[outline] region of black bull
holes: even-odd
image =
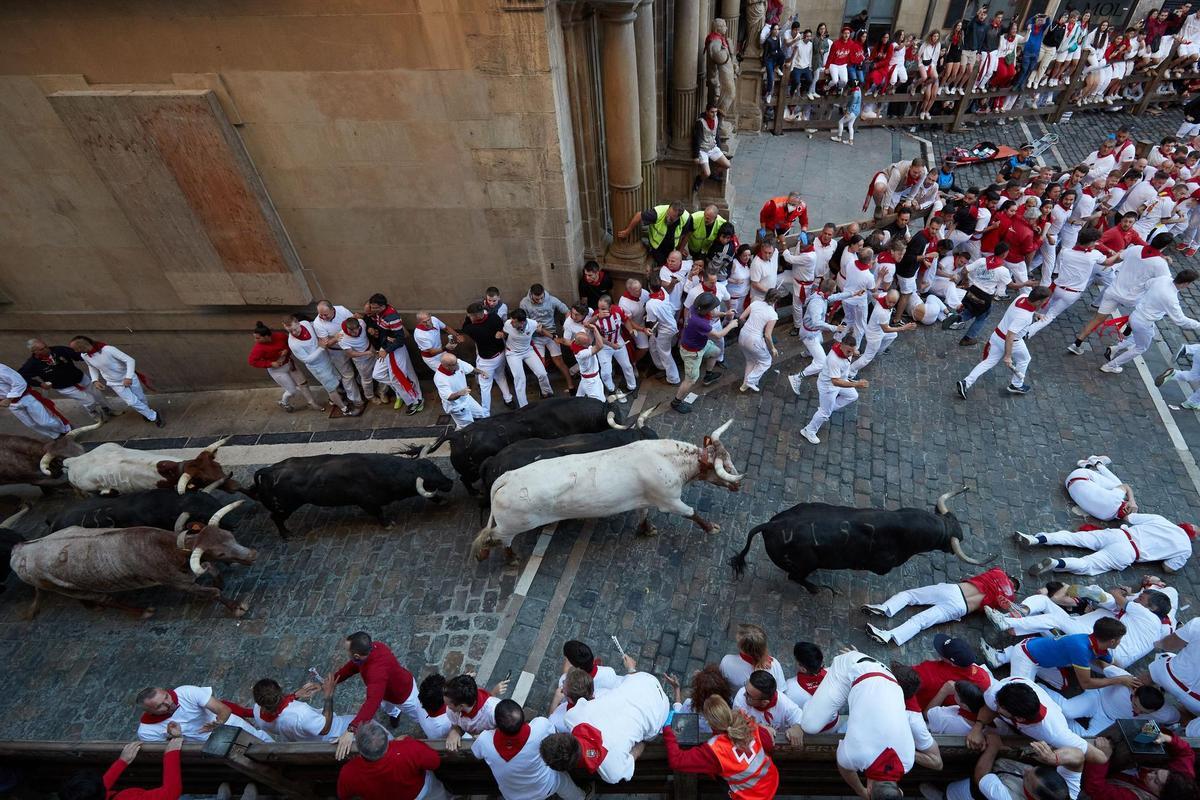
[[[426,448],[410,447],[404,454],[411,456],[422,456],[435,450],[448,440],[451,447],[450,461],[469,493],[476,494],[474,484],[479,480],[482,463],[514,442],[532,438],[555,439],[570,435],[623,428],[616,420],[616,414],[606,402],[590,398],[573,397],[547,399],[512,412],[477,420],[461,430],[443,432],[435,442]]]
[[[744,574],[746,558],[755,536],[761,532],[769,558],[788,574],[789,579],[799,583],[815,595],[821,587],[808,581],[809,574],[820,569],[868,570],[882,576],[918,553],[936,551],[952,553],[967,563],[976,564],[986,563],[995,556],[979,561],[967,556],[961,547],[962,529],[956,517],[947,510],[945,503],[955,493],[946,493],[939,498],[936,512],[907,508],[893,510],[852,508],[821,503],[801,503],[777,514],[770,520],[750,530],[743,550],[729,561],[738,579]]]
[[[204,521],[237,498],[214,487],[200,491],[191,491],[181,494],[174,488],[162,488],[111,497],[93,497],[80,501],[50,520],[50,530],[55,531],[72,526],[95,528],[149,527],[173,531],[180,515],[186,512],[191,520]],[[235,532],[244,512],[235,510],[222,519],[222,528]]]

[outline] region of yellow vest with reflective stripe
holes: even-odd
[[[715,241],[721,226],[725,224],[727,220],[718,214],[711,226],[705,229],[704,212],[696,212],[691,215],[693,230],[689,238],[689,250],[693,256],[704,256]]]
[[[668,224],[666,215],[670,205],[659,205],[654,208],[656,215],[656,221],[650,226],[648,235],[651,247],[656,250],[667,236]],[[677,248],[681,238],[681,233],[690,217],[689,212],[683,210],[676,225],[672,246]]]

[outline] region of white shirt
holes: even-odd
[[[447,706],[446,715],[452,727],[456,726],[463,732],[476,736],[487,730],[495,729],[494,710],[500,699],[489,695],[481,708],[480,706],[473,716],[467,716]]]
[[[1100,251],[1094,249],[1084,250],[1075,247],[1059,253],[1056,265],[1058,272],[1054,282],[1056,286],[1080,292],[1086,289],[1093,273],[1106,258]]]
[[[976,211],[976,224],[975,231],[970,238],[977,240],[982,240],[983,232],[990,224],[992,216],[992,210],[982,206],[977,206]]]
[[[749,307],[749,313],[745,321],[741,326],[742,336],[748,336],[758,338],[764,338],[765,328],[768,323],[778,319],[778,314],[774,307],[761,300],[755,300]]]
[[[1033,322],[1035,312],[1029,308],[1028,304],[1024,297],[1020,297],[1010,305],[993,331],[992,336],[1002,340],[1006,339],[1009,334],[1015,334],[1018,340],[1023,338],[1023,333]]]
[[[970,284],[980,289],[983,293],[995,296],[1003,294],[1006,290],[1009,284],[1013,282],[1010,270],[1002,264],[989,269],[987,265],[989,258],[981,258],[967,264],[965,268]]]
[[[530,351],[532,339],[537,330],[538,324],[531,319],[527,319],[524,325],[518,330],[516,320],[506,319],[503,328],[506,335],[506,351],[512,355],[524,356]]]
[[[101,380],[110,385],[119,385],[127,378],[132,379],[136,377],[136,363],[133,358],[114,346],[106,345],[94,354],[81,353],[82,359],[87,363],[92,380]]]
[[[360,326],[360,332],[358,336],[352,336],[343,329],[341,334],[340,345],[343,350],[359,352],[366,352],[371,349],[368,337],[365,328]]]
[[[336,337],[342,333],[341,324],[347,319],[354,315],[345,306],[333,305],[334,316],[332,320],[326,321],[319,316],[315,317],[312,323],[313,328],[319,338]],[[340,344],[336,342],[330,345],[330,349],[340,349]]]
[[[794,69],[809,69],[812,65],[813,44],[812,40],[804,42],[801,34],[801,39],[796,41],[790,65]]]
[[[253,707],[253,717],[256,727],[272,735],[276,740],[287,742],[318,741],[333,742],[347,730],[354,717],[353,715],[334,715],[328,733],[320,734],[325,725],[325,715],[304,701],[292,700],[273,721],[267,722],[262,719],[260,706],[256,703]]]
[[[1098,150],[1093,152],[1082,162],[1091,167],[1086,180],[1090,182],[1100,178],[1108,177],[1106,176],[1115,169],[1118,163],[1115,152],[1111,152],[1105,156],[1100,156]]]
[[[573,341],[575,334],[586,329],[587,323],[592,320],[594,314],[590,313],[584,319],[582,323],[574,321],[570,314],[565,318],[563,324],[563,338],[567,341]]]
[[[873,290],[876,282],[875,276],[870,269],[862,269],[856,258],[843,272],[845,279],[843,290],[850,295],[843,300],[843,306],[850,305],[860,306],[865,311],[869,296]],[[859,289],[866,289],[866,294],[853,296]]]
[[[1020,683],[1030,687],[1036,694],[1046,715],[1038,722],[1026,722],[1010,719],[1001,715],[1005,721],[1017,728],[1021,733],[1034,739],[1044,741],[1053,748],[1068,747],[1075,747],[1086,753],[1088,745],[1084,739],[1071,730],[1061,709],[1041,687],[1028,679],[1017,677],[1012,677],[1001,680],[994,680],[984,694],[984,701],[988,708],[999,713],[996,697],[1000,690],[1011,684]]]
[[[849,721],[846,732],[837,749],[837,764],[843,768],[858,771],[866,770],[888,748],[894,750],[906,774],[915,763],[915,751],[929,749],[934,743],[923,720],[917,725],[914,715],[904,709],[903,692],[895,680],[877,676],[871,676],[851,684],[848,691]],[[851,677],[856,680],[872,672],[887,673],[886,669],[876,662],[856,665]]]
[[[1121,251],[1121,259],[1109,291],[1115,295],[1130,302],[1136,302],[1146,290],[1151,280],[1160,277],[1170,276],[1170,270],[1166,260],[1146,246],[1134,244]],[[1151,254],[1146,256],[1148,250]]]
[[[831,238],[828,245],[822,244],[820,237],[815,237],[812,242],[813,268],[814,278],[818,279],[822,278],[829,273],[829,264],[836,249],[838,243],[836,237]]]
[[[630,750],[637,744],[653,738],[659,734],[670,710],[670,704],[657,678],[650,674],[638,672],[625,676],[618,687],[592,700],[581,699],[565,715],[566,723],[571,729],[586,722],[600,731],[603,744],[608,753],[600,765],[597,774],[604,782],[612,784],[632,778],[635,764]]]
[[[647,300],[645,310],[645,318],[647,325],[653,326],[657,325],[657,333],[676,333],[678,329],[676,318],[676,308],[671,302],[669,296],[661,298],[651,298]]]
[[[1200,688],[1200,617],[1195,617],[1175,630],[1175,635],[1188,644],[1180,652],[1171,657],[1169,662],[1170,672],[1175,678],[1191,689]]]
[[[320,346],[317,340],[317,336],[312,323],[301,320],[298,324],[309,333],[309,338],[303,340],[289,333],[288,338],[289,349],[293,356],[304,363],[309,364],[328,359],[328,354]],[[89,357],[85,355],[83,360],[87,361]],[[104,350],[113,349],[107,346]],[[104,354],[103,349],[100,355]]]
[[[630,320],[640,326],[645,326],[645,311],[646,303],[649,298],[649,291],[642,289],[638,300],[630,299],[627,294],[622,294],[618,302],[619,306]]]
[[[756,255],[751,260],[749,273],[750,287],[750,294],[753,300],[761,300],[765,295],[765,291],[773,288],[777,285],[778,275],[778,249],[776,249],[770,260],[764,261]],[[754,283],[759,283],[766,287],[765,290],[756,288]]]
[[[720,282],[715,284],[715,291],[711,291],[700,283],[698,283],[688,290],[683,302],[683,307],[690,310],[699,296],[703,293],[707,291],[715,295],[722,304],[728,304],[731,298],[727,290]]]
[[[621,684],[622,678],[613,668],[594,662],[595,668],[592,676],[593,693],[594,695],[612,690]],[[561,689],[565,683],[565,673],[559,677],[558,685]]]
[[[726,288],[732,299],[744,297],[749,293],[749,276],[750,274],[748,265],[743,264],[735,258],[733,262],[729,265],[729,274],[726,283]]]
[[[1121,201],[1114,210],[1123,212],[1130,211],[1141,213],[1141,206],[1147,202],[1153,200],[1158,194],[1158,190],[1153,187],[1149,180],[1142,180],[1129,189],[1125,194]]]
[[[418,326],[414,326],[411,333],[418,350],[422,352],[429,351],[439,351],[443,349],[442,340],[442,332],[445,327],[444,323],[437,317],[431,317],[428,324],[432,330],[423,330]]]
[[[1160,515],[1136,513],[1127,515],[1125,528],[1133,537],[1137,544],[1140,556],[1139,561],[1149,562],[1162,560],[1167,568],[1177,571],[1183,568],[1192,552],[1192,542],[1184,530]],[[1195,323],[1199,329],[1200,323]]]
[[[961,716],[961,710],[958,705],[939,706],[928,709],[927,713],[928,721],[928,729],[932,734],[945,735],[967,735],[973,727],[973,723]]]
[[[828,303],[843,300],[847,295],[843,293],[835,293],[826,298],[821,292],[813,292],[806,301],[804,309],[803,327],[807,334],[811,334],[826,330],[832,332],[837,331],[837,326],[826,322]]]
[[[1119,644],[1112,652],[1113,663],[1118,667],[1127,667],[1150,653],[1157,642],[1172,632],[1170,621],[1165,623],[1149,609],[1130,598],[1122,609],[1113,614],[1125,625],[1126,631]]]
[[[205,706],[213,696],[212,688],[185,685],[174,688],[178,707],[169,717],[161,722],[140,722],[137,731],[138,739],[144,741],[164,741],[168,739],[167,730],[170,723],[179,724],[183,738],[195,741],[205,741],[209,738],[211,731],[201,730],[204,726],[216,719],[216,715]],[[251,733],[258,739],[270,742],[271,738],[266,734],[256,729],[240,717],[230,714],[226,724],[241,728]]]
[[[793,280],[798,283],[809,283],[815,278],[815,253],[811,248],[801,251],[799,243],[794,250],[783,250],[783,259],[792,267]]]
[[[732,707],[736,710],[742,710],[759,724],[769,726],[778,731],[786,730],[794,725],[799,725],[802,718],[802,709],[785,692],[776,690],[776,701],[774,707],[767,711],[752,707],[748,703],[744,686],[736,693]],[[770,720],[766,718],[770,713]]]
[[[720,663],[720,671],[733,687],[744,687],[755,668],[747,662],[738,654],[731,654],[723,657]],[[786,683],[786,677],[777,659],[772,657],[767,671],[776,679],[777,687],[783,687]]]
[[[1152,230],[1164,220],[1169,219],[1175,214],[1176,206],[1175,200],[1169,196],[1159,196],[1152,204],[1139,218],[1134,224],[1133,229],[1145,239],[1150,236]]]
[[[447,375],[439,369],[434,370],[434,383],[443,405],[444,410],[448,413],[470,403],[471,398],[469,393],[450,400],[451,394],[468,388],[467,376],[476,369],[464,360],[459,360],[457,369],[452,375]]]
[[[836,388],[832,382],[833,378],[848,378],[851,361],[838,355],[834,348],[838,344],[835,342],[828,352],[826,362],[818,376],[817,383],[819,389],[832,390]]]
[[[540,744],[548,736],[555,733],[553,725],[545,717],[538,717],[529,721],[530,734],[521,750],[508,761],[500,756],[494,741],[497,731],[489,730],[482,733],[472,743],[471,752],[478,759],[485,761],[489,766],[505,800],[541,800],[555,793],[560,774],[548,766],[540,755]]]
[[[891,309],[887,308],[880,303],[877,299],[873,299],[872,305],[867,323],[865,335],[868,340],[882,341],[884,334],[883,325],[890,325],[891,319]]]
[[[664,291],[670,282],[675,282],[668,292],[668,297],[677,312],[682,306],[683,292],[683,285],[690,271],[692,261],[684,261],[679,270],[673,272],[665,265],[660,268],[659,275]]]
[[[1154,719],[1164,727],[1175,724],[1179,719],[1178,709],[1169,702],[1156,711],[1136,714],[1133,707],[1134,689],[1118,684],[1101,687],[1091,691],[1095,692],[1093,700],[1096,707],[1103,715],[1112,720],[1125,719]],[[1104,677],[1117,677],[1131,674],[1125,670],[1111,665],[1104,668]]]
[[[14,400],[18,399],[24,394],[28,387],[27,383],[19,373],[6,365],[0,364],[0,390],[6,398]]]

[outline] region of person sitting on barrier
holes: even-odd
[[[464,674],[451,679],[446,683],[443,695],[445,700],[447,717],[452,725],[446,739],[446,749],[451,752],[458,751],[463,734],[478,735],[485,731],[496,727],[494,712],[500,700],[483,688],[479,687],[472,675]]]
[[[1063,773],[1075,775],[1073,784],[1077,789],[1084,760],[1082,751],[1073,747],[1053,748],[1041,741],[1032,742],[1028,747],[1029,755],[1040,763],[1035,765],[1009,759],[997,757],[1003,745],[1001,737],[994,733],[989,733],[983,750],[975,766],[972,779],[965,779],[949,784],[944,793],[926,784],[920,785],[923,797],[965,798],[979,796],[990,800],[1066,800],[1075,795]]]
[[[337,800],[450,800],[451,796],[433,772],[441,765],[441,758],[438,753],[419,740],[406,736],[391,739],[383,726],[372,720],[359,724],[354,735],[358,755],[343,765],[337,777]]]
[[[135,741],[124,746],[119,757],[102,776],[92,769],[76,773],[61,785],[58,792],[59,800],[178,800],[182,792],[180,753],[184,740],[178,724],[172,722],[169,726],[168,741],[162,760],[163,782],[160,787],[153,789],[129,788],[118,791],[112,790],[125,770],[139,754],[143,742]]]
[[[774,729],[757,723],[743,712],[733,709],[717,694],[705,700],[702,717],[716,734],[702,745],[686,749],[679,748],[674,730],[669,724],[663,727],[662,734],[670,769],[677,772],[694,773],[722,778],[728,784],[730,797],[740,800],[769,800],[775,797],[780,785],[779,772],[769,755],[774,750]]]

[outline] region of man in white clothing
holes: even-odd
[[[1170,727],[1179,722],[1180,714],[1175,706],[1166,704],[1164,691],[1155,686],[1146,685],[1131,689],[1125,685],[1116,684],[1086,691],[1069,698],[1065,697],[1048,688],[1047,693],[1061,709],[1072,730],[1081,736],[1092,737],[1100,735],[1119,720],[1126,719],[1153,720],[1163,728]],[[1116,665],[1103,668],[1105,677],[1116,677],[1130,674]],[[1081,722],[1085,717],[1088,721],[1086,725]]]
[[[584,794],[566,772],[552,770],[541,757],[540,749],[542,741],[555,732],[549,720],[539,716],[526,723],[523,708],[513,700],[502,700],[495,706],[496,728],[481,733],[472,744],[471,751],[476,758],[485,761],[491,770],[504,800],[545,800],[553,796],[566,800],[583,800]]]
[[[16,371],[6,365],[0,364],[0,406],[5,407],[24,425],[40,435],[54,440],[72,430],[70,423],[57,409],[52,402],[31,390],[23,377]]]
[[[447,681],[443,692],[446,705],[446,714],[451,727],[445,743],[446,749],[451,752],[458,751],[463,735],[477,736],[487,730],[495,729],[496,725],[494,713],[499,700],[485,689],[478,686],[472,675],[463,674]],[[519,308],[510,313],[518,313]]]
[[[981,376],[1003,361],[1012,376],[1007,388],[1008,393],[1021,395],[1029,393],[1031,387],[1024,381],[1030,360],[1029,351],[1024,341],[1025,333],[1034,320],[1035,314],[1047,303],[1051,293],[1047,287],[1036,286],[1027,297],[1020,297],[1009,307],[993,332],[984,348],[981,360],[966,377],[957,383],[958,395],[967,400],[969,390]]]
[[[1112,461],[1106,456],[1092,456],[1077,463],[1077,468],[1070,473],[1065,480],[1065,487],[1069,495],[1081,511],[1091,517],[1105,521],[1121,519],[1138,510],[1132,488],[1112,472],[1107,466]]]
[[[361,408],[352,408],[342,397],[338,390],[342,382],[341,376],[334,367],[326,349],[321,347],[312,324],[292,314],[284,322],[284,327],[288,332],[288,342],[290,351],[295,359],[303,363],[327,392],[331,400],[345,416],[356,416],[361,413]],[[373,371],[374,378],[386,383],[390,383],[386,374],[381,374],[378,364],[387,365],[386,354],[381,348],[376,368]]]
[[[489,415],[478,402],[471,396],[467,376],[476,370],[468,363],[459,361],[453,353],[441,353],[439,366],[434,375],[434,383],[442,402],[443,408],[453,420],[457,430],[463,429],[476,420],[485,418]]]
[[[565,721],[571,733],[550,735],[542,743],[541,754],[551,768],[565,772],[580,766],[606,783],[615,784],[632,778],[636,760],[644,749],[644,743],[660,734],[670,711],[670,703],[657,678],[647,673],[635,672],[626,676],[616,688],[593,699],[580,698],[566,714]]]
[[[844,326],[851,335],[855,350],[859,349],[866,334],[868,305],[868,298],[865,294],[874,291],[876,280],[873,270],[875,263],[875,254],[871,248],[863,247],[858,251],[857,256],[844,273],[845,281],[843,290],[851,296],[843,300]]]
[[[670,385],[678,385],[681,380],[678,367],[673,354],[674,340],[678,332],[677,314],[679,309],[673,305],[669,296],[658,277],[652,275],[647,282],[649,292],[645,307],[645,320],[649,328],[651,359],[655,366],[664,373],[665,380]]]
[[[131,408],[158,427],[163,427],[164,421],[161,415],[149,407],[145,398],[141,378],[136,369],[136,362],[132,357],[115,347],[85,336],[77,336],[69,342],[70,347],[80,354],[87,365],[94,387],[102,390],[106,385]]]
[[[1103,373],[1118,373],[1123,371],[1123,365],[1148,350],[1157,330],[1157,322],[1166,316],[1179,327],[1188,330],[1200,330],[1200,322],[1185,315],[1180,307],[1179,292],[1200,278],[1196,271],[1185,269],[1176,274],[1174,278],[1167,276],[1155,278],[1148,283],[1145,293],[1141,296],[1129,318],[1129,324],[1133,333],[1117,345],[1106,350],[1106,355],[1110,360],[1099,368]]]
[[[812,444],[820,444],[817,433],[834,412],[846,407],[858,400],[858,390],[870,387],[867,380],[850,380],[848,377],[851,361],[859,354],[853,346],[834,341],[818,377],[819,407],[805,428],[800,431],[801,435]]]
[[[892,311],[900,299],[900,291],[891,288],[886,294],[873,298],[866,328],[866,350],[850,366],[848,377],[851,381],[856,379],[859,372],[871,363],[879,355],[886,351],[896,339],[899,333],[916,330],[916,323],[912,322],[897,326],[891,325]]]
[[[354,715],[334,715],[333,710],[333,698],[336,682],[332,674],[326,678],[323,688],[324,702],[322,711],[318,711],[306,702],[317,690],[313,684],[286,695],[275,680],[267,678],[257,681],[252,690],[255,703],[252,710],[252,721],[255,726],[282,742],[334,742],[348,729]]]
[[[579,384],[575,395],[579,397],[589,397],[604,401],[606,397],[603,383],[600,376],[600,369],[599,353],[607,346],[593,324],[589,324],[589,329],[577,332],[569,345],[579,368]]]
[[[823,282],[821,289],[810,292],[805,303],[803,319],[797,328],[802,343],[812,359],[811,363],[799,373],[789,376],[789,381],[794,392],[799,395],[802,378],[820,373],[826,363],[826,353],[824,347],[824,331],[837,335],[845,330],[845,326],[829,324],[826,319],[830,303],[842,301],[851,296],[848,292],[831,293],[835,286],[833,279],[826,278]],[[867,289],[859,289],[865,296]]]
[[[735,695],[732,708],[744,712],[758,723],[777,731],[781,730],[785,731],[789,743],[798,746],[802,744],[803,734],[801,727],[802,709],[786,693],[782,692],[778,683],[771,673],[763,670],[754,670],[745,684]]]
[[[1099,302],[1097,312],[1078,334],[1073,344],[1068,347],[1068,351],[1077,355],[1083,354],[1083,342],[1113,314],[1130,312],[1145,292],[1150,281],[1157,277],[1170,276],[1170,268],[1164,254],[1174,240],[1170,233],[1160,233],[1154,237],[1149,245],[1131,245],[1120,252],[1120,264],[1112,281],[1104,290]]]
[[[1192,542],[1200,529],[1190,523],[1172,523],[1164,517],[1154,514],[1132,513],[1125,517],[1120,527],[1100,530],[1060,531],[1031,534],[1017,533],[1016,538],[1020,544],[1028,546],[1068,546],[1093,550],[1092,554],[1078,558],[1045,558],[1029,570],[1036,576],[1053,570],[1085,575],[1096,575],[1111,571],[1120,571],[1137,562],[1163,561],[1165,571],[1176,572],[1182,569],[1192,552]]]
[[[1083,752],[1086,760],[1104,762],[1103,753],[1090,749],[1088,743],[1071,729],[1062,711],[1043,687],[1026,678],[1010,677],[1000,680],[994,680],[984,694],[984,704],[967,738],[967,743],[972,749],[981,750],[985,743],[985,727],[998,719],[1017,729],[1020,733],[1035,740],[1044,742],[1052,748],[1073,747]],[[1080,775],[1075,772],[1072,796],[1078,794]],[[1070,785],[1072,778],[1064,775]]]
[[[528,403],[525,391],[526,379],[524,367],[528,366],[537,379],[543,399],[553,394],[548,375],[541,358],[531,344],[535,335],[552,336],[550,332],[528,317],[527,313],[520,306],[512,311],[504,323],[502,331],[505,339],[505,358],[513,378],[513,390],[518,407],[525,407]]]
[[[1157,648],[1164,651],[1149,664],[1149,673],[1154,683],[1177,701],[1181,707],[1194,715],[1200,715],[1200,616],[1190,620],[1156,644]]]
[[[425,311],[419,311],[416,315],[416,325],[413,331],[413,340],[423,361],[435,374],[441,364],[440,358],[444,351],[443,342],[443,332],[449,334],[451,343],[457,336],[457,332],[450,328],[438,318]]]
[[[184,738],[195,741],[205,741],[214,729],[221,725],[231,725],[245,730],[260,740],[271,742],[271,737],[255,728],[243,718],[233,713],[229,705],[213,696],[213,690],[209,687],[185,685],[170,689],[152,687],[144,689],[136,696],[135,704],[143,712],[138,725],[137,736],[140,741],[166,741],[168,737],[168,725],[177,724]]]
[[[357,406],[363,402],[350,357],[343,349],[341,343],[342,323],[353,316],[352,312],[344,306],[336,306],[327,300],[317,302],[317,314],[312,323],[319,346],[325,350],[351,404]]]
[[[1075,303],[1094,280],[1099,279],[1099,271],[1111,267],[1120,260],[1120,253],[1107,258],[1095,248],[1100,238],[1100,232],[1094,228],[1089,227],[1081,231],[1074,247],[1057,254],[1057,275],[1049,286],[1052,292],[1046,307],[1039,319],[1030,324],[1026,333],[1026,339],[1031,338],[1047,326]]]
[[[625,334],[633,329],[632,324],[625,310],[619,305],[614,306],[610,297],[606,295],[599,298],[592,319],[593,330],[598,331],[605,346],[597,355],[600,366],[600,376],[607,390],[614,393],[613,362],[620,366],[627,390],[632,392],[637,390],[636,374],[626,346]]]
[[[384,399],[375,395],[373,374],[377,355],[371,345],[364,325],[359,317],[349,317],[342,322],[339,343],[342,350],[349,358],[354,367],[361,385],[364,401],[371,401],[382,404]]]

